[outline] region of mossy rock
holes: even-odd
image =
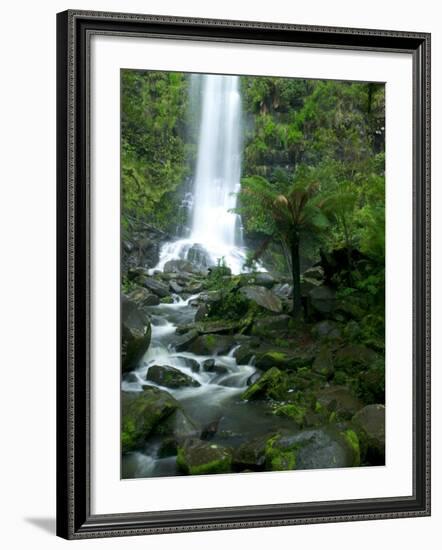
[[[360,464],[359,440],[355,432],[351,430],[343,431],[330,426],[316,429],[307,429],[294,434],[283,434],[275,436],[268,441],[266,449],[266,470],[293,470],[353,467]]]
[[[282,334],[286,333],[290,331],[293,319],[288,315],[283,314],[281,315],[258,317],[253,323],[251,331],[251,334],[264,337],[271,332]]]
[[[385,407],[381,404],[373,404],[365,407],[358,411],[352,418],[352,423],[358,436],[365,445],[366,450],[363,457],[367,462],[373,465],[385,465]]]
[[[306,415],[308,410],[307,407],[299,405],[292,403],[286,403],[288,404],[278,405],[273,411],[275,415],[283,417],[289,418],[293,421],[296,426],[300,428],[304,427],[306,419]]]
[[[190,475],[197,475],[227,473],[232,470],[232,454],[230,449],[216,444],[196,439],[188,439],[183,445],[178,448],[177,457],[177,465],[181,472]]]
[[[341,369],[347,372],[353,372],[357,369],[359,369],[363,366],[367,367],[379,359],[379,357],[376,352],[365,346],[356,344],[350,344],[339,350],[335,353],[334,364],[336,369]]]
[[[149,348],[151,337],[151,327],[148,315],[134,302],[123,296],[121,301],[122,319],[122,369],[123,373],[133,370],[138,366],[143,356]]]
[[[264,373],[256,382],[249,386],[245,392],[240,396],[244,400],[253,400],[269,398],[275,400],[284,399],[287,391],[287,376],[277,368],[273,367]]]
[[[338,421],[351,419],[354,414],[360,409],[362,408],[363,404],[348,388],[341,386],[330,386],[317,392],[316,396],[318,404],[330,413],[335,413],[336,419]]]
[[[123,452],[128,452],[142,447],[144,443],[158,425],[180,407],[178,402],[167,392],[153,387],[148,387],[145,391],[139,392],[122,392],[122,410],[121,439]]]
[[[153,365],[148,368],[146,379],[147,380],[168,388],[195,387],[199,387],[201,384],[189,375],[172,366],[160,365]]]
[[[296,353],[283,349],[276,349],[257,352],[255,359],[255,365],[259,368],[263,370],[276,366],[281,369],[297,370],[304,367],[310,368],[315,357],[309,353],[298,352]]]
[[[199,336],[192,341],[188,348],[188,350],[198,355],[207,355],[205,356],[222,355],[227,354],[235,344],[235,341],[233,337],[228,335],[210,334],[205,334]]]
[[[266,456],[266,448],[268,439],[275,434],[267,434],[255,437],[250,440],[243,443],[233,451],[233,466],[236,471],[242,471],[246,469],[253,471],[261,471],[265,470]]]
[[[333,376],[334,372],[333,359],[332,353],[328,347],[322,347],[313,362],[312,368],[313,372],[319,374],[327,379],[329,379]]]

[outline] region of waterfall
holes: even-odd
[[[194,189],[194,207],[191,239],[201,244],[210,252],[228,252],[230,248],[240,245],[238,241],[238,215],[230,211],[236,207],[236,194],[239,190],[241,167],[241,100],[239,90],[239,76],[204,75],[202,90],[202,111]]]
[[[164,245],[160,254],[160,262],[155,269],[163,269],[165,263],[171,259],[186,259],[206,265],[216,265],[222,258],[224,263],[231,268],[233,273],[241,273],[245,260],[245,251],[242,241],[241,217],[232,210],[236,207],[241,175],[242,135],[241,100],[238,76],[216,75],[192,75],[192,83],[190,87],[191,101],[193,105],[199,100],[200,109],[198,146],[193,188],[193,207],[190,236]]]

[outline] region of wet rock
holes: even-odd
[[[287,386],[287,379],[285,373],[281,372],[278,368],[273,367],[258,378],[258,380],[248,387],[246,391],[241,395],[241,399],[246,400],[253,400],[269,398],[275,400],[282,399],[286,396]]]
[[[162,298],[169,296],[170,292],[167,284],[164,283],[152,277],[147,277],[143,279],[143,286],[150,290],[159,297]]]
[[[176,336],[174,340],[174,346],[176,351],[179,352],[183,351],[187,351],[192,343],[198,336],[198,332],[195,330],[191,330],[183,334]]]
[[[123,374],[122,378],[124,382],[129,383],[138,383],[138,378],[134,372],[127,372]]]
[[[121,305],[122,339],[122,368],[123,372],[127,372],[136,368],[150,345],[151,337],[151,327],[148,315],[139,308],[135,302],[131,301],[122,295]]]
[[[130,292],[127,296],[129,300],[135,302],[139,307],[152,306],[157,306],[160,302],[158,296],[152,293],[147,289],[143,287],[138,287]]]
[[[266,449],[267,441],[275,434],[265,434],[254,438],[249,441],[247,441],[234,450],[233,457],[233,466],[235,470],[241,471],[245,469],[248,469],[252,471],[261,471],[265,470],[266,456]]]
[[[208,356],[217,355],[223,355],[229,352],[235,344],[235,341],[233,337],[228,335],[212,334],[203,334],[194,339],[189,345],[188,350],[197,355],[204,355]]]
[[[203,246],[199,244],[195,244],[187,251],[187,260],[195,267],[202,271],[214,265],[214,262],[211,260],[210,256]]]
[[[254,384],[258,381],[262,374],[261,372],[257,371],[248,377],[246,384],[247,382],[247,386],[250,386]]]
[[[192,387],[199,387],[200,383],[190,376],[171,366],[166,366],[154,365],[149,367],[146,376],[146,380],[169,388]]]
[[[199,372],[200,368],[200,363],[196,360],[195,359],[183,356],[179,356],[178,358],[182,361],[184,362],[185,366],[189,368],[194,372]]]
[[[351,430],[340,431],[332,426],[315,429],[306,429],[294,434],[282,435],[277,435],[268,440],[266,447],[266,470],[300,470],[307,469],[340,468],[360,465],[360,456],[359,441],[355,432]]]
[[[366,444],[365,458],[370,464],[377,465],[385,465],[385,409],[384,405],[378,404],[373,404],[365,407],[358,411],[352,418],[352,422],[361,439]]]
[[[153,387],[151,387],[142,392],[122,392],[122,419],[121,432],[122,448],[123,452],[128,452],[141,447],[149,436],[158,425],[180,407],[178,402],[167,392]]]
[[[295,351],[289,351],[285,349],[275,348],[275,349],[257,352],[255,356],[255,365],[262,370],[266,370],[274,366],[276,366],[281,369],[296,370],[305,367],[311,367],[314,357],[312,354],[306,351],[299,350]]]
[[[179,285],[176,281],[171,280],[169,283],[169,287],[171,291],[177,294],[182,293],[184,289],[183,288],[183,287]]]
[[[231,471],[232,457],[231,451],[225,447],[209,442],[203,441],[196,439],[188,439],[183,445],[178,448],[177,461],[177,466],[183,473],[191,475],[213,474],[220,473],[226,473]]]
[[[363,405],[359,399],[347,388],[342,386],[330,386],[319,391],[316,396],[317,400],[321,407],[325,408],[329,413],[333,413],[337,420],[349,420]]]
[[[186,439],[190,437],[199,437],[201,430],[191,418],[181,409],[177,409],[159,425],[155,431],[155,433],[165,437],[174,442],[176,447]]]
[[[282,304],[279,298],[271,291],[264,287],[260,286],[253,286],[245,286],[240,289],[240,292],[250,300],[254,302],[260,306],[270,311],[277,313],[281,313],[282,309]]]
[[[192,273],[194,272],[194,268],[189,261],[180,259],[170,260],[164,264],[164,268],[163,269],[164,273],[179,273],[183,272]]]
[[[319,286],[314,288],[309,292],[310,302],[313,308],[317,311],[321,313],[330,313],[335,310],[336,304],[336,295],[334,290],[326,286]]]
[[[214,359],[206,359],[202,364],[202,369],[207,372],[215,373],[220,374],[225,374],[229,372],[228,368],[226,366],[222,365],[216,363]]]
[[[238,365],[247,365],[254,355],[254,351],[252,347],[245,343],[238,346],[233,353],[233,355]]]

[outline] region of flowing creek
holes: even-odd
[[[190,303],[198,296],[192,296],[185,300],[175,295],[175,303],[149,307],[152,324],[152,342],[140,367],[132,373],[136,376],[136,381],[123,381],[122,390],[127,391],[143,391],[143,386],[148,385],[156,386],[167,391],[179,401],[186,414],[201,428],[220,418],[217,432],[212,441],[231,446],[236,446],[274,428],[276,422],[279,427],[283,419],[268,414],[268,407],[258,401],[245,403],[240,397],[247,387],[247,381],[257,371],[253,365],[238,365],[233,355],[234,348],[226,355],[211,356],[194,354],[189,352],[177,352],[174,345],[178,337],[176,330],[177,325],[194,322],[195,308]],[[136,452],[123,455],[122,471],[123,478],[177,475],[175,455],[165,458],[158,457],[161,441],[161,437],[152,439],[143,452]],[[172,366],[201,383],[200,387],[165,388],[145,379],[147,371],[152,365],[165,365]],[[216,365],[225,367],[227,372],[221,374],[205,371],[200,368],[199,372],[194,372],[186,359],[196,360],[200,365],[208,359],[216,359]]]

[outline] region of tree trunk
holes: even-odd
[[[300,269],[299,241],[299,234],[295,232],[292,239],[291,246],[291,260],[292,268],[293,290],[293,318],[298,318],[302,315],[301,294]]]

